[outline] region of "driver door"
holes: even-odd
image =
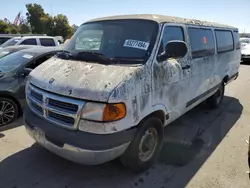
[[[170,58],[165,60],[161,62],[156,58],[153,65],[153,83],[154,91],[153,98],[154,104],[163,104],[167,110],[169,118],[167,121],[171,122],[183,114],[186,110],[186,106],[187,102],[190,98],[189,90],[190,82],[190,53],[188,48],[188,52],[185,57],[177,59]],[[166,44],[170,41],[175,40],[180,40],[188,43],[187,35],[185,26],[180,24],[165,24],[162,32],[161,37],[160,46],[158,50],[158,55],[162,53],[165,49]]]

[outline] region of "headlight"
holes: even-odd
[[[126,113],[126,108],[124,104],[123,103],[107,104],[101,103],[87,102],[84,106],[83,110],[82,111],[82,119],[86,119],[89,120],[106,122],[119,120],[125,117]]]

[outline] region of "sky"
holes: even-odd
[[[57,14],[63,14],[67,16],[71,25],[74,24],[79,25],[88,20],[94,18],[113,15],[124,14],[136,14],[147,13],[160,14],[202,20],[207,21],[211,21],[229,25],[239,28],[240,32],[250,32],[250,0],[177,0],[52,0],[38,0],[34,1],[20,0],[8,0],[1,4],[0,19],[8,18],[12,22],[20,10],[24,17],[26,12],[25,4],[30,3],[35,3],[39,4],[44,8],[45,12],[54,16]]]

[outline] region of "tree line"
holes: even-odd
[[[0,33],[5,34],[31,34],[29,33],[36,34],[46,34],[50,36],[61,36],[65,38],[69,38],[73,34],[75,30],[75,26],[72,28],[69,24],[69,22],[67,16],[60,14],[53,16],[45,12],[41,5],[35,3],[33,4],[26,4],[27,14],[26,12],[26,17],[22,17],[19,19],[19,23],[18,25],[14,25],[10,23],[8,23],[2,20],[0,20]]]

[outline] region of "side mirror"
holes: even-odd
[[[188,49],[187,48],[187,44],[185,42],[177,40],[173,40],[173,41],[168,42],[165,47],[165,52],[162,52],[164,53],[159,55],[159,60],[162,61],[163,61],[169,58],[180,58],[184,57],[187,53]]]
[[[32,70],[33,69],[28,68],[24,68],[22,72],[21,71],[21,76],[25,77],[29,75]]]

